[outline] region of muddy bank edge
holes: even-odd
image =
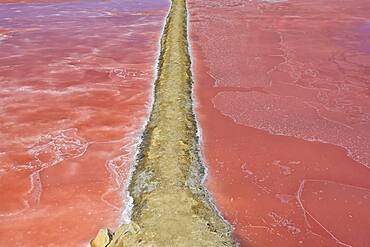
[[[151,115],[144,134],[136,167],[129,186],[129,190],[134,202],[131,224],[122,225],[115,233],[111,233],[106,229],[102,229],[91,243],[92,247],[151,246],[236,246],[231,237],[231,226],[223,220],[210,201],[207,192],[203,187],[202,182],[204,174],[204,168],[199,158],[197,142],[197,128],[192,105],[192,95],[191,63],[188,51],[187,30],[187,13],[185,0],[173,0],[161,41],[161,50],[158,69],[158,75],[155,86],[155,99]]]

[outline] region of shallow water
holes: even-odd
[[[366,208],[370,200],[370,83],[369,5],[368,1],[347,2],[327,1],[224,1],[190,0],[190,33],[193,51],[196,105],[202,133],[202,147],[205,159],[209,167],[208,187],[211,191],[219,208],[236,229],[234,235],[244,246],[365,246],[369,243],[370,213]]]
[[[125,1],[48,1],[6,4],[1,0],[0,10],[0,132],[0,246],[85,246],[101,227],[115,227],[122,221],[127,220],[124,187],[128,172],[134,157],[143,126],[148,116],[159,41],[164,19],[169,6],[168,1]]]

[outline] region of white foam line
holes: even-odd
[[[141,137],[138,137],[136,142],[137,148],[135,147],[134,160],[130,167],[128,174],[128,178],[124,186],[125,202],[125,206],[122,212],[121,217],[119,223],[122,224],[127,224],[131,222],[132,212],[134,205],[132,196],[131,196],[128,188],[131,183],[133,174],[136,168],[138,161],[138,156],[140,152],[140,146],[143,141],[143,134],[149,123],[151,114],[154,106],[155,96],[156,82],[158,78],[158,72],[159,68],[160,58],[162,47],[162,40],[166,25],[169,18],[170,13],[172,5],[171,0],[167,0],[169,4],[169,8],[168,8],[166,17],[162,22],[162,27],[161,34],[160,38],[157,43],[157,47],[156,58],[157,56],[155,67],[153,73],[153,79],[151,85],[152,85],[151,90],[151,94],[149,98],[149,106],[147,111],[147,115],[146,119],[139,132]]]
[[[261,126],[262,124],[255,125],[247,123],[248,124],[241,123],[230,113],[222,112],[220,113],[229,118],[237,125],[245,127],[246,126],[255,129],[263,131],[275,136],[290,137],[301,141],[302,140],[310,142],[315,142],[332,145],[344,149],[347,157],[351,159],[357,163],[369,169],[370,169],[370,164],[368,164],[364,161],[365,157],[356,153],[354,153],[352,149],[347,145],[340,143],[335,143],[334,141],[330,141],[322,140],[326,138],[317,137],[312,135],[307,137],[302,134],[301,135],[297,134],[288,134],[282,131],[278,131],[271,127],[267,128]],[[329,120],[326,118],[320,116],[322,115],[318,113],[317,109],[312,106],[305,101],[303,103],[314,110],[318,116],[326,121],[339,125],[343,127],[347,126],[342,124],[337,123],[337,121]],[[211,100],[214,108],[217,109],[215,101],[215,97]],[[243,112],[241,115],[237,115],[239,119],[247,114],[247,112]],[[298,98],[295,96],[285,96],[288,98]],[[215,95],[217,96],[223,92],[220,92]],[[276,94],[270,94],[274,96],[279,96]],[[353,129],[352,127],[349,128]]]
[[[191,79],[193,83],[191,96],[192,102],[192,113],[194,117],[196,124],[197,146],[197,150],[199,159],[201,164],[204,169],[204,174],[201,181],[201,185],[205,192],[211,206],[215,213],[217,213],[219,217],[231,227],[231,233],[236,228],[227,220],[223,216],[221,211],[217,207],[217,205],[212,195],[208,190],[205,184],[208,176],[208,167],[204,157],[205,157],[203,147],[202,127],[201,129],[199,118],[196,110],[198,103],[196,99],[195,92],[195,80],[196,82],[194,70],[195,64],[195,60],[191,59],[196,57],[193,54],[192,44],[190,35],[191,33],[190,16],[188,6],[188,2],[186,6],[187,14],[186,16],[187,20],[187,34],[188,52],[190,59],[191,64],[190,69],[192,78]],[[236,242],[237,247],[241,245]],[[208,74],[213,78],[213,75]],[[237,239],[232,239],[235,241]]]
[[[21,166],[20,170],[18,166],[9,170],[17,172],[24,170],[34,170],[29,177],[30,183],[30,187],[26,193],[22,194],[22,198],[24,206],[22,210],[17,211],[13,213],[1,214],[0,213],[0,217],[6,217],[15,216],[26,211],[31,208],[31,204],[38,205],[40,201],[43,191],[42,180],[41,182],[40,174],[42,171],[57,165],[62,162],[66,160],[71,160],[83,156],[86,152],[89,146],[89,143],[83,144],[83,150],[81,153],[71,157],[61,157],[60,151],[60,147],[54,145],[53,143],[53,148],[57,148],[57,150],[54,149],[54,154],[58,157],[50,163],[51,164],[40,161],[38,157],[39,153],[49,147],[48,145],[60,135],[68,140],[68,136],[65,136],[64,132],[71,130],[75,131],[73,137],[77,138],[77,142],[76,140],[69,141],[73,143],[81,145],[81,139],[77,134],[78,130],[77,128],[68,128],[70,129],[61,130],[52,132],[45,134],[40,135],[37,143],[29,146],[27,151],[34,155],[34,159],[35,158],[39,165],[33,166],[31,162]],[[50,141],[47,143],[40,146],[38,145],[44,136],[51,136]],[[57,134],[57,137],[53,136],[53,134]]]

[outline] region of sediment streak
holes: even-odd
[[[235,246],[230,236],[231,228],[219,215],[210,201],[207,193],[202,184],[204,169],[200,161],[197,146],[197,128],[192,105],[192,90],[191,67],[187,38],[187,19],[186,0],[173,0],[161,41],[161,50],[158,69],[158,75],[155,85],[155,98],[151,115],[144,134],[136,167],[129,186],[129,191],[134,201],[134,205],[131,224],[122,225],[115,233],[110,234],[108,230],[101,230],[97,236],[91,243],[92,247],[145,246]]]

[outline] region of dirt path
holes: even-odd
[[[230,236],[231,228],[218,214],[210,202],[207,194],[202,185],[202,178],[205,173],[198,155],[197,140],[197,128],[192,107],[192,84],[187,37],[187,13],[185,0],[173,0],[171,8],[162,38],[160,60],[155,92],[155,100],[149,123],[145,131],[137,166],[134,172],[129,189],[130,193],[134,200],[134,206],[131,225],[123,225],[112,235],[106,230],[101,230],[96,239],[92,241],[92,247],[110,246],[231,246],[235,245]]]

